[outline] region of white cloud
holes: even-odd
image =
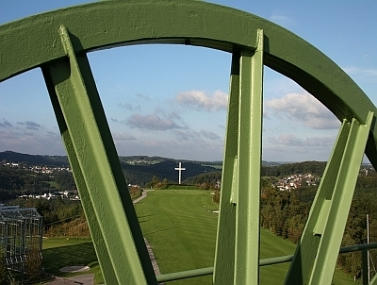
[[[130,127],[135,128],[151,130],[158,130],[160,131],[174,129],[179,129],[183,127],[179,125],[173,120],[168,118],[163,118],[157,114],[143,115],[138,114],[134,114],[128,118],[127,123]]]
[[[200,130],[184,129],[174,129],[164,133],[162,136],[148,131],[141,132],[135,135],[136,140],[115,140],[116,147],[119,155],[134,155],[138,154],[143,155],[159,156],[195,160],[200,160],[204,161],[209,160],[221,160],[223,153],[223,139],[216,139],[216,134],[208,135],[213,138],[206,138],[204,133]]]
[[[187,105],[195,108],[200,110],[200,109],[209,111],[226,109],[228,102],[228,95],[221,91],[217,90],[211,95],[206,94],[204,91],[196,90],[190,90],[192,91],[187,91],[179,93],[176,98],[179,104],[183,105]]]
[[[133,140],[137,139],[133,136],[125,133],[114,133],[112,134],[114,141],[123,141]]]
[[[128,111],[139,111],[141,110],[141,106],[139,105],[133,105],[129,103],[120,103],[119,106],[120,107],[123,109],[127,110]]]
[[[151,99],[150,96],[140,93],[138,93],[134,95],[137,96],[135,97],[142,99],[146,101],[149,101]]]
[[[22,126],[29,130],[39,130],[41,127],[41,125],[35,122],[31,121],[27,121],[23,122],[17,122],[17,124]]]
[[[266,113],[270,116],[276,113],[283,115],[292,120],[301,121],[305,125],[311,128],[318,129],[334,129],[339,127],[340,123],[332,113],[314,97],[306,93],[302,94],[298,93],[290,93],[282,97],[266,101]]]
[[[23,128],[13,128],[4,130],[0,130],[0,144],[1,148],[0,151],[10,150],[23,153],[36,154],[49,154],[54,155],[61,154],[65,154],[60,135],[57,132],[47,131],[41,128],[37,130],[35,129],[29,129],[27,125],[24,125]]]
[[[348,66],[350,67],[344,67],[343,70],[350,75],[354,75],[370,77],[377,79],[377,69],[373,68],[363,68],[352,66]]]
[[[204,143],[205,141],[220,142],[221,142],[221,137],[215,133],[211,131],[206,130],[202,130],[198,131],[190,129],[187,129],[183,130],[175,130],[174,133],[176,138],[180,140],[190,141],[194,141]]]
[[[327,160],[335,142],[335,135],[331,136],[317,136],[299,137],[294,134],[288,133],[278,135],[264,138],[263,151],[263,159],[271,161],[299,161],[312,160],[323,161]]]
[[[14,126],[9,122],[7,120],[3,120],[3,122],[0,122],[0,128],[10,128]]]
[[[327,148],[325,149],[331,148],[332,145],[334,141],[334,137],[329,136],[319,137],[312,137],[300,138],[293,134],[282,134],[276,137],[270,137],[268,138],[268,142],[272,145],[278,145],[286,147],[300,148],[304,148],[306,152],[307,151],[309,147],[310,149],[317,148]]]
[[[277,24],[285,27],[289,27],[294,25],[295,23],[293,19],[287,16],[279,14],[273,14],[273,15],[269,17],[269,20]]]
[[[263,91],[266,96],[275,97],[283,95],[281,94],[296,93],[302,93],[306,91],[303,88],[290,78],[286,77],[275,71],[265,66],[264,78],[265,82],[263,87]]]
[[[219,140],[220,138],[220,136],[213,132],[205,130],[201,130],[200,133],[201,136],[206,139],[213,140]]]

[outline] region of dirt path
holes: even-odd
[[[72,277],[67,278],[59,277],[55,277],[55,279],[54,280],[47,283],[45,284],[52,285],[80,285],[78,284],[85,285],[93,285],[94,283],[94,274],[82,274],[84,275],[80,275]]]
[[[133,204],[135,204],[142,200],[143,199],[147,197],[147,192],[155,191],[153,190],[143,190],[142,193],[142,195],[134,200],[133,199]]]
[[[152,264],[155,274],[156,275],[160,275],[160,270],[153,252],[152,248],[146,238],[144,238],[144,241],[146,245]]]
[[[55,277],[55,279],[45,284],[52,285],[76,285],[80,284],[85,285],[90,285],[94,284],[94,274],[82,274],[84,275],[79,275],[72,277],[65,278],[61,277]],[[150,257],[155,274],[158,275],[160,274],[159,266],[158,265],[152,249],[148,241],[144,238],[145,243]],[[143,190],[141,196],[134,200],[133,199],[133,204],[135,204],[147,197],[147,193],[155,190]]]
[[[144,238],[144,241],[146,245],[148,252],[149,256],[151,260],[154,271],[156,275],[160,275],[160,271],[155,257],[151,246],[146,238]],[[155,190],[144,190],[141,196],[134,200],[133,199],[133,204],[135,204],[147,197],[147,193]]]

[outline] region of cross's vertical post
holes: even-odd
[[[186,170],[186,168],[182,168],[182,164],[183,163],[179,162],[179,167],[174,169],[178,171],[178,182],[180,186],[181,183],[182,171]]]

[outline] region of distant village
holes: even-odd
[[[320,176],[309,173],[304,173],[306,174],[294,174],[280,178],[277,182],[273,183],[273,187],[274,187],[280,191],[289,191],[293,190],[298,189],[301,187],[310,186],[315,186],[319,185],[321,177]],[[375,172],[372,166],[368,165],[364,165],[360,168],[359,175],[364,176],[368,176],[371,172]]]
[[[30,166],[26,164],[21,163],[7,162],[3,162],[2,165],[6,167],[21,169],[30,171],[37,174],[45,174],[50,175],[56,172],[65,171],[71,172],[71,169],[68,167],[58,167],[38,166],[34,165]],[[58,191],[58,192],[39,194],[26,194],[18,196],[18,198],[27,199],[44,199],[48,200],[61,198],[59,199],[74,200],[80,200],[77,190],[73,188],[73,190]]]
[[[76,189],[72,190],[58,191],[50,192],[42,194],[26,194],[18,196],[18,198],[27,199],[44,199],[48,200],[57,199],[70,200],[74,201],[77,200],[81,200]],[[57,172],[64,171],[72,172],[69,167],[58,167],[38,166],[34,165],[30,166],[26,164],[21,163],[7,162],[2,162],[2,166],[13,168],[26,170],[38,174],[44,174],[51,175]],[[132,184],[128,184],[129,192],[132,189],[140,189],[139,185]]]
[[[58,167],[38,166],[29,166],[25,164],[16,163],[10,162],[4,162],[2,165],[7,167],[14,168],[22,169],[31,171],[35,173],[42,174],[51,174],[56,171],[67,171],[71,172],[71,169],[68,167]]]
[[[283,177],[272,183],[274,188],[280,191],[289,191],[298,189],[302,187],[315,186],[319,185],[321,177],[311,173],[305,173],[303,174],[293,174]],[[55,172],[66,171],[71,172],[70,167],[53,167],[32,165],[32,166],[26,164],[10,162],[4,162],[3,160],[2,165],[7,167],[27,170],[39,174],[44,174],[51,175]],[[63,199],[76,200],[80,200],[76,189],[72,190],[60,191],[52,193],[19,195],[19,198],[45,199],[49,200],[58,198]],[[360,170],[359,175],[368,176],[370,172],[374,172],[373,166],[367,165],[363,165]],[[145,163],[144,159],[126,162],[136,165]],[[129,190],[134,189],[140,189],[139,185],[128,184]],[[221,181],[218,180],[215,185],[215,189],[220,189],[221,185]],[[186,170],[185,168],[181,168],[181,163],[180,166],[174,169],[179,171]],[[179,179],[179,185],[181,182]],[[180,179],[181,174],[179,176]]]
[[[18,196],[18,198],[27,199],[47,199],[45,200],[57,199],[59,198],[65,200],[63,199],[72,200],[80,200],[80,199],[76,190],[71,190],[73,191],[60,191],[53,193],[35,194],[27,194]]]
[[[321,178],[310,173],[305,173],[307,174],[295,174],[281,178],[275,183],[273,185],[275,188],[281,191],[288,191],[292,190],[297,189],[303,186],[317,186]]]

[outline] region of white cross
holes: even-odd
[[[181,162],[179,162],[179,167],[174,169],[178,171],[179,171],[179,175],[178,178],[179,178],[178,181],[180,185],[181,183],[181,171],[187,170],[186,169],[181,167]]]

